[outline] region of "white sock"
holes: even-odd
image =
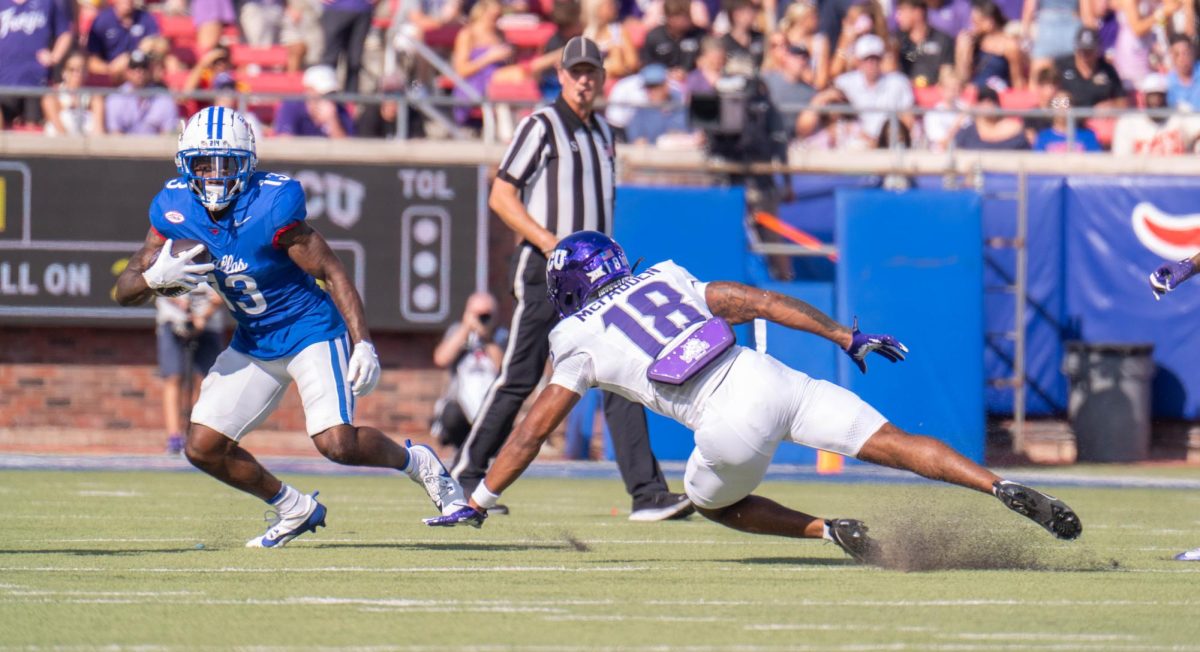
[[[289,485],[283,484],[277,495],[271,500],[267,502],[276,509],[282,517],[287,517],[304,511],[307,505],[304,499],[305,496]]]
[[[831,536],[830,531],[829,521],[823,521],[823,529],[822,538],[826,540],[832,541],[833,540]]]
[[[420,482],[420,478],[418,473],[419,465],[416,458],[418,454],[423,454],[423,450],[414,446],[407,449],[409,458],[407,463],[403,470],[412,480]]]

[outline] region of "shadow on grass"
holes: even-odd
[[[574,546],[565,542],[530,543],[526,544],[448,541],[444,543],[412,542],[382,543],[316,543],[305,546],[306,548],[321,549],[373,549],[456,552],[521,552],[535,550],[553,550],[557,551],[572,550]]]
[[[207,551],[188,547],[184,548],[129,549],[91,549],[69,548],[47,549],[0,549],[0,557],[7,555],[69,555],[86,557],[91,556],[103,557],[116,556],[133,556],[151,554],[190,553]]]
[[[810,557],[753,557],[735,559],[719,560],[728,563],[739,563],[761,565],[800,566],[816,566],[837,567],[854,566],[859,565],[850,558],[841,559],[820,557],[816,558]]]

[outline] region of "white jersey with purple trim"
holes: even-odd
[[[706,283],[700,282],[685,269],[671,261],[665,261],[627,279],[555,326],[550,335],[551,358],[554,368],[551,382],[580,394],[594,386],[618,394],[695,429],[706,397],[720,384],[740,347],[736,346],[710,363],[693,378],[679,386],[651,381],[647,376],[648,367],[663,353],[679,343],[713,315],[705,300]]]

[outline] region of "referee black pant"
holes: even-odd
[[[547,298],[545,257],[532,246],[523,243],[516,252],[513,273],[513,288],[516,304],[501,370],[486,397],[467,440],[459,451],[452,468],[452,473],[469,495],[485,477],[489,465],[508,437],[520,408],[541,379],[549,353],[549,334],[558,320],[556,312]],[[659,465],[651,450],[645,413],[643,406],[606,391],[603,400],[604,413],[612,436],[616,461],[635,510],[650,503],[655,496],[669,490]]]

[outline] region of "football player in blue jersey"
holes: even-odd
[[[247,547],[277,547],[325,523],[326,506],[277,479],[238,443],[269,416],[295,379],[306,416],[306,428],[319,452],[340,464],[396,468],[424,487],[438,509],[448,514],[466,505],[461,489],[429,447],[417,445],[400,446],[377,429],[353,425],[356,398],[368,394],[379,380],[380,365],[367,328],[362,300],[348,274],[321,234],[306,223],[305,195],[299,183],[281,174],[258,172],[254,133],[242,115],[225,107],[208,107],[191,116],[180,135],[176,163],[180,176],[169,180],[154,199],[149,210],[151,229],[117,282],[117,301],[124,306],[143,303],[157,294],[170,295],[192,289],[206,280],[219,292],[238,323],[231,345],[220,355],[202,384],[184,449],[189,462],[217,479],[266,501],[279,513],[279,520],[262,535],[248,542]],[[202,243],[182,252],[173,252],[173,241],[187,239]],[[213,263],[199,263],[192,260],[206,249]]]

